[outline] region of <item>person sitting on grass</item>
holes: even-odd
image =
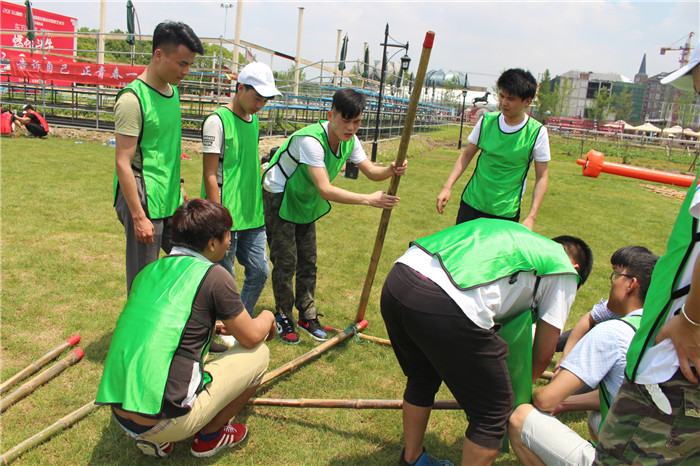
[[[276,334],[275,318],[270,311],[264,310],[254,319],[245,311],[232,276],[218,263],[229,248],[232,219],[227,209],[218,203],[203,199],[191,199],[178,208],[173,215],[172,237],[174,246],[170,254],[150,264],[136,276],[130,295],[116,325],[95,403],[110,405],[117,424],[136,440],[137,447],[145,454],[162,458],[172,451],[174,442],[194,436],[190,452],[197,457],[213,456],[220,448],[237,444],[247,436],[245,425],[229,422],[246,404],[260,383],[269,363],[269,351],[263,340],[271,340]],[[233,335],[239,343],[210,362],[205,362],[217,318],[222,321],[225,331]]]
[[[647,249],[639,246],[627,246],[616,251],[611,258],[612,269],[608,308],[621,317],[606,321],[595,326],[579,341],[561,365],[562,370],[549,384],[537,390],[533,395],[533,404],[523,404],[516,408],[509,420],[508,433],[510,442],[519,460],[525,464],[592,465],[595,455],[595,447],[553,416],[560,412],[589,409],[589,431],[595,442],[600,424],[605,418],[612,402],[623,382],[627,351],[641,320],[643,306],[653,270],[658,258]],[[586,386],[599,388],[593,392],[575,395],[577,391]]]

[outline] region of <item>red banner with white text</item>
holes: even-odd
[[[123,87],[130,83],[145,70],[144,66],[115,65],[105,64],[67,62],[43,58],[20,57],[10,59],[11,69],[11,75],[15,77],[44,80],[48,82],[56,80],[67,82],[108,86]]]

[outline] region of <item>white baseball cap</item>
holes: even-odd
[[[675,87],[681,90],[694,92],[695,90],[693,79],[691,72],[694,68],[700,64],[700,46],[696,46],[690,58],[689,63],[676,71],[663,78],[660,82],[663,84],[671,84]],[[700,92],[700,89],[696,90]]]
[[[268,65],[258,62],[252,62],[243,68],[238,77],[238,83],[246,84],[252,86],[262,97],[270,97],[282,94],[275,86],[275,82],[272,70]]]

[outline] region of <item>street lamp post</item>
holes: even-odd
[[[380,77],[379,94],[377,106],[377,111],[375,121],[375,128],[374,139],[372,147],[372,153],[371,158],[372,162],[376,161],[379,127],[381,108],[387,61],[387,47],[396,47],[401,49],[405,49],[406,53],[401,59],[401,67],[402,73],[408,70],[410,63],[410,57],[408,57],[407,53],[409,46],[408,42],[405,44],[388,44],[389,32],[389,26],[387,22],[385,30],[385,36],[384,43],[379,44],[383,46],[382,65]]]
[[[462,91],[463,97],[463,102],[461,115],[460,132],[459,140],[458,145],[458,149],[461,149],[462,143],[462,138],[463,128],[465,117],[465,112],[466,98],[468,91],[468,77],[465,72],[464,86]]]
[[[221,3],[220,6],[221,7],[225,9],[225,15],[224,32],[223,36],[224,40],[226,38],[227,18],[227,14],[229,9],[233,7],[233,3]]]

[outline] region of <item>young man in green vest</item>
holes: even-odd
[[[256,113],[262,109],[269,100],[281,94],[275,86],[273,73],[269,66],[258,62],[253,62],[244,67],[238,76],[236,92],[230,103],[219,108],[204,121],[202,129],[203,155],[203,194],[206,198],[224,205],[231,213],[233,220],[231,246],[221,263],[235,279],[234,257],[245,269],[245,278],[241,291],[241,299],[248,313],[252,316],[257,302],[269,275],[260,174],[260,161],[258,148],[259,128]]]
[[[269,352],[263,341],[272,339],[276,331],[274,316],[270,311],[263,311],[254,320],[243,308],[232,276],[217,263],[228,250],[232,220],[227,210],[219,204],[203,199],[193,199],[180,206],[173,215],[173,246],[171,254],[150,264],[140,272],[134,281],[132,291],[115,327],[96,399],[96,403],[110,405],[116,422],[136,441],[136,446],[145,454],[162,458],[172,451],[173,443],[194,436],[190,452],[197,457],[213,456],[220,448],[234,446],[246,437],[247,430],[244,425],[229,422],[246,404],[257,388],[268,366]],[[220,330],[233,334],[239,343],[212,361],[207,361],[208,350],[214,332]],[[217,319],[222,321],[221,330],[216,324]]]
[[[626,378],[600,431],[595,464],[700,464],[700,384],[698,374],[700,366],[700,263],[698,259],[700,235],[700,191],[697,178],[688,191],[668,241],[665,255],[660,258],[653,274],[639,330],[632,341],[627,356]],[[696,47],[688,64],[663,79],[661,83],[670,84],[684,91],[700,93],[700,47]]]
[[[368,159],[356,134],[361,123],[365,101],[364,94],[349,88],[335,91],[331,110],[327,114],[328,120],[304,128],[292,134],[275,154],[263,176],[263,197],[266,230],[271,260],[273,264],[272,281],[279,335],[283,342],[295,344],[299,341],[293,326],[293,306],[300,312],[297,326],[319,342],[328,339],[319,321],[315,301],[317,266],[315,221],[330,211],[330,201],[348,204],[366,205],[383,209],[393,209],[401,198],[378,191],[371,194],[360,194],[336,187],[331,184],[347,160],[352,161],[371,181],[382,181],[395,174],[399,176],[405,174],[406,166],[396,167],[394,163],[386,167],[377,166]],[[291,285],[296,275],[295,288]]]
[[[482,218],[454,226],[413,242],[405,254],[398,259],[385,281],[381,296],[381,310],[395,354],[407,378],[403,402],[404,449],[399,464],[449,464],[430,463],[423,442],[435,396],[443,380],[470,419],[462,450],[462,464],[492,464],[498,453],[514,403],[523,398],[530,400],[531,386],[550,363],[560,331],[564,326],[579,286],[585,282],[592,268],[593,254],[582,240],[567,235],[551,240],[534,233],[522,225],[507,220]],[[533,344],[531,310],[537,313],[537,328]],[[524,338],[512,339],[509,335],[521,334]],[[507,360],[516,357],[515,365]]]
[[[153,52],[151,61],[143,73],[118,94],[115,106],[115,133],[116,145],[115,156],[114,207],[126,233],[126,267],[127,295],[137,273],[147,265],[157,259],[161,248],[168,254],[170,250],[170,219],[174,211],[182,202],[180,170],[181,140],[181,118],[179,96],[176,86],[188,73],[197,53],[204,53],[201,42],[188,25],[182,23],[164,22],[157,26],[153,35]]]
[[[456,223],[460,223],[478,218],[500,218],[518,222],[520,217],[520,207],[529,169],[534,160],[535,167],[535,182],[530,210],[523,224],[532,230],[539,209],[546,193],[548,180],[548,162],[550,158],[549,141],[546,127],[525,113],[537,91],[537,83],[532,74],[521,69],[509,69],[500,76],[497,82],[501,112],[485,113],[468,137],[468,144],[456,162],[437,199],[437,210],[441,215],[451,196],[451,189],[479,151],[481,151],[473,174],[462,195]]]
[[[611,258],[612,269],[608,308],[622,318],[604,321],[592,328],[574,347],[565,360],[560,363],[562,369],[549,384],[534,392],[532,404],[523,404],[517,407],[510,418],[508,428],[509,440],[518,459],[525,465],[554,464],[576,466],[591,466],[595,455],[595,447],[557,419],[554,414],[568,411],[589,410],[589,431],[595,442],[600,424],[605,418],[613,400],[623,382],[627,350],[641,319],[644,300],[658,256],[641,246],[627,246],[616,251]],[[597,390],[583,394],[573,394],[586,387]]]

